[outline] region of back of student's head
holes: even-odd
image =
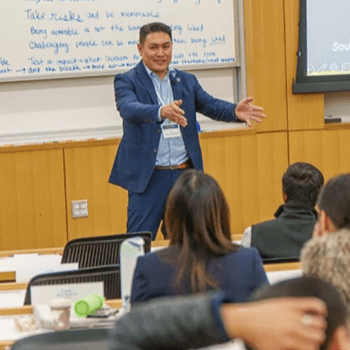
[[[319,169],[312,165],[308,163],[302,162],[298,162],[289,166],[286,171],[283,175],[282,180],[282,184],[283,192],[286,197],[286,202],[293,202],[298,204],[302,204],[313,209],[316,204],[320,189],[321,189],[324,182],[323,176]]]
[[[339,327],[347,325],[347,310],[345,304],[343,303],[340,295],[336,288],[331,284],[315,277],[308,277],[304,276],[298,278],[287,280],[271,285],[265,285],[254,292],[252,299],[255,300],[261,300],[285,297],[315,297],[323,301],[327,307],[327,315],[326,319],[327,325],[325,342],[320,349],[325,350],[331,344],[335,330]]]
[[[320,210],[324,210],[328,217],[330,218],[337,229],[346,228],[350,228],[350,174],[341,174],[329,180],[325,185],[320,194],[318,205]]]
[[[139,35],[139,42],[142,46],[143,45],[146,39],[147,35],[151,34],[152,33],[158,33],[160,32],[168,34],[171,40],[172,40],[172,34],[171,27],[161,22],[153,22],[144,25],[140,28]]]
[[[165,222],[170,241],[173,244],[178,243],[183,244],[188,242],[192,248],[203,247],[204,250],[219,255],[223,253],[222,248],[228,242],[231,247],[230,221],[230,217],[228,205],[224,195],[219,185],[214,178],[209,175],[197,170],[187,170],[177,180],[169,194],[166,205],[165,214]]]
[[[197,291],[204,290],[206,285],[215,286],[214,279],[206,275],[205,270],[206,259],[216,256],[224,255],[231,251],[238,249],[232,244],[230,230],[230,218],[228,205],[222,190],[217,182],[211,176],[200,171],[191,169],[186,171],[178,178],[168,196],[165,211],[165,225],[170,241],[170,246],[176,246],[179,250],[177,257],[180,271],[178,281],[188,272],[191,276],[191,281],[192,289]]]

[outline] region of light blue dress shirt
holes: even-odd
[[[169,138],[165,138],[162,131],[158,149],[155,165],[160,166],[169,166],[178,165],[184,162],[189,159],[182,136]],[[176,74],[175,69],[169,65],[168,71],[165,77],[161,81],[157,74],[153,72],[145,66],[145,68],[149,75],[152,81],[157,94],[158,100],[159,105],[167,105],[174,101],[173,96],[171,84],[169,74]],[[162,125],[171,123],[169,119],[165,119],[162,123]],[[158,113],[158,118],[160,122],[162,120],[160,114],[161,108],[160,106]]]

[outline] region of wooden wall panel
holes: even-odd
[[[231,228],[233,234],[242,233],[247,226],[265,220],[271,219],[277,207],[282,203],[281,182],[281,177],[287,166],[288,161],[287,140],[287,132],[269,133],[225,136],[201,138],[205,171],[213,176],[221,185],[229,204],[231,215]]]
[[[26,249],[63,246],[66,241],[66,228],[64,174],[63,155],[62,150],[41,150],[35,151],[0,153],[0,181],[1,185],[0,208],[0,250]]]
[[[259,218],[254,223],[266,220],[271,219],[277,208],[283,202],[282,193],[282,184],[281,182],[282,176],[288,166],[288,153],[287,132],[281,132],[279,133],[270,133],[258,134],[258,147],[257,151],[258,155],[258,169],[257,178],[259,182],[259,193],[255,197],[259,202]]]
[[[117,145],[101,145],[103,146],[70,148],[65,150],[66,177],[67,197],[68,227],[68,235],[69,239],[87,236],[115,234],[118,233],[125,233],[126,227],[127,192],[116,186],[109,184],[108,180],[116,152]],[[85,218],[79,218],[73,219],[71,215],[71,201],[87,199],[89,215]]]
[[[341,130],[337,131],[339,143],[338,142],[339,148],[339,164],[340,166],[338,170],[338,173],[346,173],[350,172],[350,130],[348,129],[346,130]]]
[[[248,95],[254,97],[256,104],[264,107],[267,118],[264,122],[256,126],[257,131],[278,131],[287,129],[286,91],[285,68],[285,49],[283,0],[271,0],[267,1],[255,0],[244,0],[245,55],[247,84],[247,91]]]
[[[350,172],[350,132],[349,128],[344,130],[321,130],[307,131],[291,132],[289,137],[290,151],[290,162],[303,161],[313,164],[321,170],[326,180],[335,175],[346,172]]]
[[[324,94],[300,94],[294,95],[292,91],[292,85],[296,75],[299,27],[299,1],[284,0],[285,27],[286,45],[286,73],[287,95],[288,121],[288,130],[301,130],[324,129]]]

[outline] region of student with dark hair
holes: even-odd
[[[203,170],[203,163],[197,130],[196,117],[197,112],[216,120],[228,122],[246,122],[250,127],[253,121],[259,122],[266,116],[262,113],[263,109],[252,104],[253,98],[246,98],[236,104],[215,98],[204,91],[194,75],[174,68],[170,64],[172,57],[172,39],[171,28],[164,23],[154,22],[140,27],[138,49],[142,60],[130,71],[115,76],[114,85],[117,108],[123,121],[123,134],[109,180],[113,184],[120,186],[128,191],[127,232],[150,231],[154,240],[160,224],[163,219],[167,195],[180,174],[187,168]]]
[[[314,166],[308,163],[301,162],[297,162],[288,167],[282,178],[282,188],[284,204],[280,206],[274,214],[275,219],[253,225],[245,230],[242,239],[242,246],[253,246],[258,249],[263,259],[278,258],[299,258],[300,251],[305,242],[311,239],[314,226],[317,219],[317,214],[315,207],[319,192],[322,187],[324,180],[322,173]]]
[[[223,193],[217,182],[209,175],[192,169],[186,171],[178,178],[167,199],[165,215],[165,222],[171,243],[168,248],[139,257],[136,265],[132,287],[131,302],[144,301],[161,296],[197,293],[212,289],[221,289],[225,291],[232,301],[243,302],[248,300],[253,290],[262,284],[267,283],[267,278],[258,252],[254,249],[243,248],[231,242],[229,209]]]
[[[339,291],[350,313],[350,206],[350,174],[342,174],[329,180],[321,191],[318,203],[319,211],[319,218],[315,226],[313,237],[305,246],[301,252],[302,269],[306,275],[318,277],[333,284]]]
[[[326,338],[323,344],[321,345],[320,350],[343,349],[348,349],[350,344],[347,338],[347,326],[348,316],[347,309],[341,298],[340,294],[333,285],[320,279],[313,277],[308,277],[304,276],[299,278],[283,281],[272,285],[260,287],[253,295],[253,300],[258,301],[269,299],[274,299],[284,297],[315,297],[325,302],[327,309],[326,324],[327,322],[326,334]],[[306,326],[312,322],[313,314],[307,314],[303,317],[302,321]]]
[[[130,312],[119,319],[111,331],[110,350],[138,350],[161,349],[175,349],[179,350],[196,349],[227,342],[236,338],[241,339],[252,348],[256,350],[284,350],[288,349],[299,350],[318,350],[320,345],[325,341],[325,335],[326,323],[324,318],[327,314],[327,309],[324,302],[315,298],[282,298],[244,303],[229,303],[223,292],[216,292],[186,296],[161,298],[138,304],[132,308]],[[346,336],[342,327],[335,340],[341,345],[346,344]],[[340,346],[337,350],[345,350],[344,346]]]
[[[350,229],[350,174],[342,174],[329,180],[322,190],[319,198],[318,205],[320,217],[315,228],[315,236],[322,236],[328,232],[335,232],[343,228]]]

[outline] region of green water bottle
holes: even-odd
[[[74,310],[77,317],[87,317],[88,315],[92,315],[96,313],[96,309],[97,310],[103,307],[104,301],[106,299],[97,294],[91,294],[86,297],[75,302],[74,306]]]

